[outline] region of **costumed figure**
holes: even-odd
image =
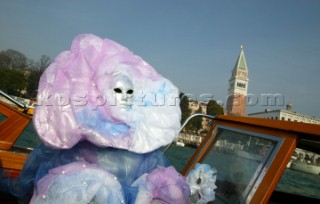
[[[144,60],[116,42],[89,34],[84,34],[76,37],[73,42],[70,50],[62,52],[46,70],[41,77],[39,85],[37,100],[38,104],[33,118],[34,126],[42,142],[30,155],[19,177],[15,179],[2,180],[0,186],[1,190],[5,189],[19,198],[20,202],[43,203],[154,203],[190,203],[191,190],[186,178],[180,175],[169,163],[160,148],[171,143],[177,135],[180,128],[180,112],[178,90],[170,81],[160,75]]]

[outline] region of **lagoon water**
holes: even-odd
[[[37,135],[37,134],[33,126],[32,120],[23,131],[23,132],[14,145],[14,146],[18,147],[31,148],[33,149],[36,148],[41,141]]]
[[[257,165],[255,162],[247,162],[246,164],[237,162],[236,158],[230,155],[227,157],[221,153],[217,152],[213,153],[210,153],[205,161],[214,164],[218,172],[217,175],[219,181],[219,177],[224,178],[229,183],[235,182],[236,179],[240,184],[242,180],[243,185],[238,185],[238,188],[235,190],[243,190],[244,185],[248,182],[248,178],[245,178],[246,175],[250,175],[253,173],[251,171],[255,169]],[[320,175],[314,175],[301,172],[290,169],[286,169],[275,190],[292,193],[315,198],[320,199]],[[177,171],[181,171],[193,154],[196,149],[189,147],[183,147],[172,144],[171,146],[165,154],[170,159],[171,163],[177,170]],[[15,146],[19,146],[31,148],[35,148],[40,142],[40,139],[38,138],[36,133],[31,122],[25,129],[22,135],[15,144]],[[245,174],[236,174],[236,177],[228,176],[228,172],[224,170],[229,168],[226,167],[235,168],[237,164],[239,168],[244,169]],[[221,195],[226,196],[226,192],[222,192]],[[228,203],[233,203],[231,195],[231,198]],[[219,183],[217,183],[218,187],[219,189]]]
[[[245,183],[249,181],[244,177],[252,174],[252,172],[256,166],[252,160],[252,162],[240,163],[232,156],[227,156],[222,153],[216,152],[214,153],[209,153],[208,157],[212,157],[205,159],[204,163],[212,163],[217,170],[217,180],[221,180],[221,178],[228,180],[228,183],[243,183],[242,188],[240,184],[236,190],[243,192]],[[284,173],[277,186],[276,189],[278,191],[286,192],[314,198],[320,199],[320,175],[314,175],[301,172],[286,168],[285,173]],[[194,148],[177,146],[173,144],[166,153],[166,155],[177,170],[181,171],[195,150]],[[240,169],[247,171],[243,174],[235,174],[238,176],[236,178],[228,176],[228,171],[225,170],[230,168],[239,170]],[[217,189],[216,192],[219,196],[223,197],[227,196],[226,192],[222,192]],[[235,197],[232,201],[232,196],[229,195],[229,201],[226,201],[226,203],[235,203]],[[234,197],[240,196],[235,193]],[[220,186],[220,188],[225,188],[225,184],[224,186]],[[219,183],[217,183],[218,189],[219,187]]]

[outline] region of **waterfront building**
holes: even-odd
[[[229,87],[228,92],[227,103],[226,107],[227,115],[232,115],[245,116],[246,114],[246,98],[248,90],[248,81],[249,83],[248,74],[248,70],[244,52],[243,47],[241,44],[241,51],[234,67],[232,71],[231,77],[229,81]]]
[[[191,111],[191,115],[196,113],[199,109],[201,106],[202,113],[205,114],[206,114],[206,111],[208,102],[200,101],[189,99],[189,106],[188,106]]]
[[[311,116],[299,113],[292,111],[292,106],[289,102],[286,109],[268,110],[267,108],[265,111],[248,114],[249,117],[263,118],[268,119],[281,120],[299,122],[316,124],[320,124],[320,119],[313,116]]]
[[[191,112],[190,115],[192,115],[196,113],[197,113],[197,112],[201,107],[201,113],[206,114],[207,112],[207,106],[208,102],[194,100],[190,99],[189,102],[189,106],[188,106]],[[203,117],[202,120],[202,130],[206,130],[210,127],[208,125],[211,120]]]

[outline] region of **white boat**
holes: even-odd
[[[234,150],[234,154],[240,157],[241,157],[252,160],[261,161],[262,161],[263,157],[263,155],[254,154],[243,150]]]
[[[318,175],[320,175],[320,166],[315,165],[304,162],[296,161],[292,161],[294,162],[291,162],[290,168],[294,170],[295,170],[308,173]]]
[[[184,147],[185,145],[185,143],[181,140],[177,139],[179,140],[175,140],[177,141],[175,142],[177,146],[181,146]]]

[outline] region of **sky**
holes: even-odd
[[[47,55],[53,60],[61,52],[70,48],[71,43],[75,36],[85,33],[91,33],[102,38],[109,38],[123,45],[142,58],[151,65],[162,75],[170,80],[183,92],[197,99],[203,99],[211,96],[221,104],[225,104],[232,70],[240,53],[240,45],[243,45],[249,72],[249,87],[248,91],[254,102],[247,106],[247,113],[259,112],[268,109],[285,109],[287,103],[291,102],[293,111],[313,116],[320,118],[320,93],[319,88],[320,66],[320,0],[233,0],[85,0],[57,0],[53,1],[33,0],[0,0],[0,50],[13,49],[25,54],[30,59],[39,60],[42,55]],[[276,103],[265,103],[265,93],[280,97]]]

